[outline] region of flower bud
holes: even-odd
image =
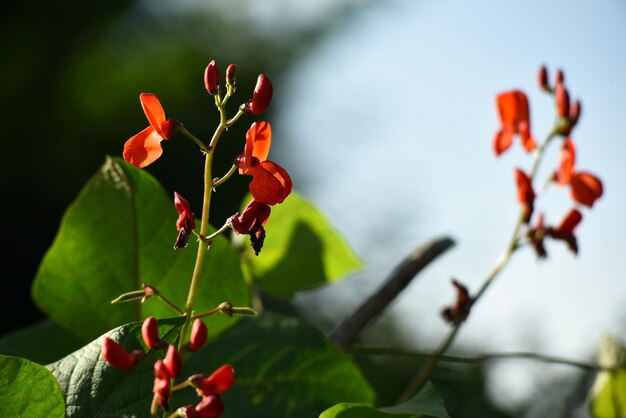
[[[205,70],[204,75],[204,82],[206,90],[209,94],[214,95],[218,93],[219,89],[219,71],[216,63],[213,59],[208,65]]]
[[[231,86],[235,86],[236,80],[236,66],[235,64],[231,64],[227,67],[226,74],[226,80],[227,84]]]
[[[263,113],[269,105],[273,94],[273,87],[269,79],[263,74],[258,76],[256,85],[253,94],[252,99],[248,100],[241,108],[244,112],[256,115]]]
[[[207,337],[207,328],[201,319],[197,318],[194,322],[192,327],[188,349],[193,352],[198,350],[205,344]]]
[[[569,109],[570,105],[569,94],[567,90],[562,83],[558,83],[555,88],[555,98],[556,102],[557,112],[560,116],[565,118],[569,116]]]
[[[105,336],[102,346],[101,354],[105,361],[115,368],[126,370],[131,368],[135,365],[137,361],[135,357],[126,351],[123,347],[113,340]]]
[[[181,372],[182,366],[182,358],[180,354],[179,354],[175,345],[169,345],[166,355],[163,361],[163,363],[168,373],[171,378],[175,378],[179,376]]]
[[[156,318],[151,316],[151,317],[146,318],[142,325],[142,336],[145,343],[150,349],[155,349],[162,348],[163,344],[160,340],[158,334],[158,324]]]
[[[545,91],[551,91],[548,80],[548,74],[547,69],[545,65],[542,65],[539,70],[538,75],[538,82],[541,89]]]
[[[555,77],[555,86],[560,84],[564,84],[564,74],[562,70],[558,68]]]
[[[570,120],[571,126],[575,126],[577,123],[580,117],[581,111],[581,103],[579,100],[575,100],[570,106],[569,113],[569,118]]]

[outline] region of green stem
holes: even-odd
[[[454,325],[448,335],[444,338],[432,355],[413,378],[396,403],[401,403],[405,402],[417,394],[425,384],[446,351],[454,341],[463,323],[463,322]],[[482,285],[472,299],[472,307],[480,299],[498,275],[508,263],[508,262],[518,246],[519,235],[524,224],[525,210],[521,209],[510,240],[502,254],[500,255],[490,273],[486,278]],[[539,145],[535,153],[533,162],[529,176],[531,183],[536,175],[546,148],[552,140],[557,134],[557,130],[553,129],[541,145]]]
[[[172,302],[164,296],[162,294],[158,293],[158,294],[154,295],[163,302],[169,306],[182,316],[183,314],[184,316],[184,311],[177,306]]]
[[[228,172],[221,178],[217,179],[217,178],[213,180],[213,188],[215,188],[219,186],[229,179],[237,170],[238,168],[237,166],[233,164]]]
[[[194,135],[190,132],[183,126],[181,126],[179,130],[182,133],[190,139],[197,144],[202,152],[207,153],[209,151],[204,143]]]
[[[199,318],[212,315],[217,313],[221,311],[222,310],[221,305],[209,311],[194,315],[190,318],[194,320]]]
[[[237,113],[234,117],[227,121],[226,126],[227,128],[231,126],[244,114],[243,110],[239,109]]]

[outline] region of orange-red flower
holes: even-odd
[[[571,197],[577,202],[587,206],[592,207],[596,200],[602,196],[603,192],[603,186],[601,180],[596,176],[590,173],[576,171],[575,165],[576,153],[576,148],[572,139],[568,138],[564,142],[561,150],[559,167],[554,176],[558,185],[571,185]]]
[[[233,230],[240,234],[249,234],[251,245],[257,256],[260,252],[263,245],[266,233],[264,227],[270,215],[271,210],[270,206],[265,203],[256,200],[252,200],[246,207],[241,215],[237,213],[229,218],[229,222]]]
[[[518,201],[521,203],[524,210],[524,222],[529,223],[534,207],[535,192],[534,192],[530,178],[526,174],[526,173],[519,169],[515,170],[516,181],[518,189]]]
[[[195,226],[195,221],[194,216],[187,201],[176,192],[174,194],[174,204],[179,216],[177,220],[176,225],[179,234],[175,243],[174,249],[182,248],[187,246],[190,235]]]
[[[574,230],[582,220],[582,214],[576,209],[572,209],[565,217],[557,228],[547,228],[546,233],[548,235],[555,239],[562,240],[566,242],[570,250],[576,254],[578,251],[578,247],[576,238],[574,235]]]
[[[162,140],[167,140],[176,133],[180,126],[179,122],[173,119],[166,119],[164,110],[159,100],[156,95],[148,93],[142,93],[140,96],[140,101],[145,114],[151,126],[146,128],[126,141],[124,147],[123,156],[126,161],[138,167],[146,167],[160,157],[163,151],[161,144]]]
[[[235,162],[241,174],[251,175],[253,179],[250,183],[249,188],[251,193],[255,200],[271,205],[282,203],[291,192],[292,186],[292,182],[286,170],[277,164],[267,159],[270,149],[272,136],[270,123],[263,121],[253,123],[246,135],[246,144],[243,153],[238,156]]]
[[[501,123],[501,128],[495,135],[493,143],[494,152],[498,156],[509,148],[511,145],[515,134],[519,134],[523,146],[528,153],[536,148],[536,142],[531,133],[529,104],[526,96],[522,91],[515,90],[499,94],[496,99],[498,109]]]

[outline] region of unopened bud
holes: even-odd
[[[545,65],[542,65],[539,70],[538,75],[538,82],[541,89],[545,91],[551,91],[548,80],[548,73],[547,69]]]
[[[208,65],[205,70],[204,75],[204,80],[206,91],[212,95],[218,94],[219,89],[219,71],[216,63],[213,59]]]
[[[222,302],[218,307],[222,313],[228,316],[232,316],[233,305],[229,302]]]
[[[195,352],[201,348],[205,344],[207,337],[208,332],[206,326],[201,319],[198,318],[194,321],[191,332],[189,345],[188,346],[189,351]]]
[[[256,115],[263,113],[269,105],[273,94],[273,86],[269,79],[263,74],[258,76],[256,85],[253,94],[252,99],[248,100],[241,108],[244,112]]]
[[[101,354],[105,361],[113,367],[125,370],[132,368],[136,363],[137,361],[134,356],[127,352],[123,347],[113,340],[105,336],[102,346]]]
[[[569,109],[570,105],[569,100],[569,94],[567,90],[562,83],[558,83],[555,88],[555,98],[556,102],[557,112],[560,116],[565,118],[569,116]]]
[[[569,116],[570,122],[572,126],[576,125],[580,117],[581,113],[581,103],[578,99],[571,104],[569,111]]]
[[[226,74],[226,80],[227,84],[231,86],[235,86],[236,80],[236,66],[235,64],[231,64],[227,67]]]
[[[142,284],[143,289],[144,293],[144,296],[141,301],[143,303],[151,297],[154,296],[158,295],[158,290],[151,285],[147,284]]]
[[[166,355],[163,361],[163,363],[168,372],[168,373],[171,378],[175,378],[179,376],[181,372],[182,366],[182,358],[180,354],[179,354],[175,345],[169,345]]]
[[[564,73],[561,69],[557,69],[557,71],[555,77],[555,86],[560,84],[564,84]]]
[[[151,316],[145,319],[142,325],[142,336],[145,343],[150,349],[155,349],[162,348],[164,345],[159,338],[158,333],[158,324],[156,318]]]

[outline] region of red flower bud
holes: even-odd
[[[518,190],[518,200],[522,205],[524,212],[523,216],[524,218],[524,222],[529,223],[534,207],[534,203],[535,195],[531,182],[530,178],[526,174],[526,173],[519,169],[515,169],[515,173]]]
[[[194,216],[187,201],[175,192],[174,197],[174,204],[179,216],[177,220],[176,225],[179,234],[175,243],[174,248],[175,249],[183,248],[187,246],[191,232],[195,227],[195,221]]]
[[[169,409],[168,401],[171,395],[171,383],[170,381],[171,377],[167,369],[167,368],[162,360],[157,360],[154,365],[154,370],[155,378],[153,386],[153,393],[154,393],[158,403],[165,410]]]
[[[199,350],[205,343],[207,339],[207,328],[201,319],[197,318],[194,322],[192,327],[188,349],[193,352]]]
[[[132,368],[136,364],[137,358],[126,351],[123,347],[113,340],[105,336],[102,346],[101,354],[105,361],[111,365],[112,367],[126,370]]]
[[[233,367],[230,365],[223,365],[208,377],[201,382],[201,387],[197,388],[199,392],[202,396],[218,395],[223,393],[230,389],[235,384],[234,371]]]
[[[253,94],[252,99],[248,100],[241,108],[244,112],[257,115],[263,113],[269,105],[272,97],[273,87],[269,79],[263,74],[258,76],[256,85]]]
[[[264,226],[270,216],[271,210],[270,206],[265,203],[256,200],[252,200],[246,207],[241,215],[237,213],[228,219],[233,230],[240,234],[249,234],[251,243],[256,255],[260,254],[265,238],[265,231]]]
[[[231,64],[227,67],[226,74],[226,79],[227,83],[231,86],[235,86],[236,80],[236,66],[235,64]]]
[[[580,101],[576,99],[571,105],[569,111],[569,116],[570,122],[572,127],[576,125],[580,117],[581,111],[582,111],[581,106],[582,106]]]
[[[152,349],[156,349],[160,348],[164,345],[160,340],[158,334],[158,324],[156,318],[151,316],[151,317],[146,318],[142,325],[142,336],[145,343],[148,347]]]
[[[182,358],[180,354],[179,354],[175,345],[169,345],[166,355],[163,361],[163,363],[168,373],[171,378],[175,378],[179,376],[181,372],[182,366]]]
[[[569,115],[570,100],[568,91],[562,83],[558,83],[555,88],[555,98],[556,102],[557,112],[561,117],[568,117]]]
[[[203,418],[217,418],[221,417],[224,411],[224,406],[219,396],[213,395],[203,397],[202,401],[197,405],[195,409],[199,416]]]
[[[541,89],[545,91],[551,91],[548,80],[548,73],[547,69],[545,65],[542,65],[539,70],[538,75],[538,83]]]
[[[205,70],[204,75],[204,82],[207,92],[213,95],[217,94],[219,90],[219,71],[215,60],[212,60],[208,65]]]
[[[603,186],[601,180],[596,176],[587,172],[577,172],[571,176],[571,194],[573,199],[578,202],[589,207],[592,207],[596,200],[602,196],[603,192]]]

